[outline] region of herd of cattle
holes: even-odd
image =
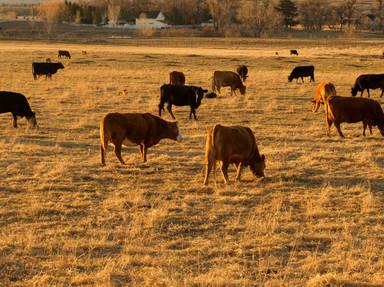
[[[177,122],[169,122],[160,118],[165,104],[169,113],[173,119],[172,106],[190,106],[189,118],[197,119],[196,112],[204,97],[216,97],[222,87],[230,87],[232,96],[238,89],[241,95],[245,95],[246,91],[245,83],[248,77],[248,69],[244,64],[237,68],[236,72],[228,71],[215,71],[212,78],[212,92],[197,86],[185,85],[186,81],[185,75],[178,71],[171,72],[169,84],[165,84],[160,87],[159,117],[148,113],[141,114],[137,113],[107,113],[100,122],[100,142],[101,164],[105,166],[108,143],[114,144],[114,151],[121,164],[125,164],[121,154],[122,146],[139,145],[143,162],[147,161],[147,149],[165,138],[180,141],[182,137]],[[384,137],[384,113],[379,103],[373,99],[355,97],[360,90],[362,96],[365,90],[369,93],[369,89],[381,89],[381,98],[384,92],[384,74],[367,74],[358,76],[351,91],[352,97],[345,97],[337,96],[335,86],[329,82],[323,82],[318,85],[312,103],[312,112],[318,112],[320,105],[325,105],[327,132],[329,136],[332,124],[334,124],[340,136],[344,137],[340,127],[341,123],[363,123],[363,136],[368,126],[372,135],[372,126],[377,126],[380,132]],[[216,161],[221,161],[221,169],[225,183],[228,183],[227,169],[230,164],[234,164],[237,170],[236,180],[240,180],[242,168],[249,166],[253,174],[257,177],[264,177],[265,156],[260,154],[256,142],[255,136],[248,127],[236,126],[224,126],[217,124],[208,133],[206,141],[205,159],[206,169],[204,184],[208,184],[209,175],[211,170],[216,170]],[[36,117],[25,96],[19,93],[4,91],[0,91],[0,113],[12,113],[13,119],[13,126],[17,129],[17,117],[26,117],[31,127],[37,127]],[[40,76],[45,75],[48,79],[60,69],[64,69],[64,65],[59,62],[53,64],[48,58],[46,62],[32,62],[32,73],[35,80]],[[314,66],[299,66],[294,68],[288,78],[289,82],[300,79],[304,82],[304,77],[310,77],[310,81],[315,81]],[[70,52],[59,49],[57,57],[71,59]],[[291,50],[291,55],[298,55],[297,50]],[[82,51],[83,55],[87,55],[86,51]]]

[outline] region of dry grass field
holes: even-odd
[[[362,124],[342,124],[346,139],[340,139],[334,126],[330,137],[326,136],[324,112],[311,113],[310,103],[316,84],[323,80],[333,81],[340,95],[350,96],[350,88],[359,73],[384,72],[384,59],[380,58],[384,41],[272,41],[262,40],[246,47],[239,47],[228,42],[212,40],[213,48],[207,40],[199,47],[198,41],[191,47],[157,47],[118,44],[92,45],[34,42],[0,42],[0,89],[20,92],[26,95],[37,116],[40,130],[28,130],[26,119],[19,119],[19,129],[13,129],[11,114],[0,114],[0,286],[317,286],[384,286],[384,139],[375,127],[373,136],[362,137]],[[230,97],[227,88],[217,99],[205,99],[197,111],[198,121],[188,120],[189,108],[173,107],[185,139],[181,143],[165,140],[148,151],[148,163],[141,163],[138,147],[123,148],[123,154],[128,166],[121,166],[110,147],[107,157],[107,167],[99,165],[99,120],[109,111],[157,113],[160,85],[168,81],[168,73],[173,70],[185,71],[187,83],[210,88],[213,70],[233,70],[240,63],[248,64],[250,71],[246,96]],[[216,185],[203,186],[205,136],[208,129],[216,123],[249,126],[255,133],[261,153],[266,155],[266,179],[255,180],[249,169],[244,170],[242,183],[234,183],[235,171],[230,169],[231,185],[225,186],[219,171]],[[56,59],[57,49],[68,49],[74,58],[62,61],[66,67],[50,79],[32,80],[31,67],[32,60]],[[287,76],[295,65],[312,63],[316,66],[316,83],[287,83]],[[289,48],[298,48],[300,57],[289,57]],[[372,92],[373,98],[383,103],[377,90]],[[171,119],[167,111],[162,118]]]

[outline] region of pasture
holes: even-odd
[[[163,44],[156,48],[143,41],[143,46],[124,43],[100,45],[2,41],[0,48],[0,89],[24,93],[36,115],[40,130],[28,130],[26,119],[19,119],[19,129],[12,128],[12,114],[0,114],[0,286],[377,286],[384,286],[384,139],[375,127],[371,136],[362,137],[362,123],[341,125],[346,139],[341,139],[333,126],[330,138],[326,136],[324,108],[315,114],[311,112],[311,101],[316,85],[322,80],[332,80],[339,95],[349,96],[352,84],[359,74],[384,72],[383,41],[368,40],[358,41],[255,41],[250,45],[234,45],[234,41],[214,40],[174,47]],[[246,64],[249,69],[246,95],[230,97],[229,89],[222,88],[222,95],[214,99],[204,99],[197,112],[198,121],[188,119],[189,107],[174,107],[173,111],[179,123],[184,139],[182,143],[166,140],[148,150],[148,163],[141,163],[139,147],[123,147],[122,155],[128,166],[121,166],[110,147],[105,168],[99,165],[99,120],[109,111],[158,113],[160,85],[169,81],[169,71],[184,71],[187,83],[210,89],[213,70],[235,70],[238,64]],[[266,155],[266,179],[256,181],[248,168],[244,170],[241,183],[234,183],[235,171],[231,166],[229,173],[231,185],[225,186],[221,174],[217,171],[217,183],[203,186],[205,140],[207,129],[215,124],[249,126],[255,134],[260,152]],[[30,62],[50,58],[56,62],[58,49],[70,50],[72,59],[59,59],[66,66],[50,79],[33,80]],[[288,83],[287,77],[295,65],[315,65],[315,83]],[[371,97],[382,103],[379,90],[371,91]],[[300,56],[289,57],[290,48],[299,50]],[[166,110],[162,118],[172,120]]]

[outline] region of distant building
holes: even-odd
[[[136,27],[140,29],[144,28],[159,29],[169,27],[169,26],[165,21],[165,15],[160,11],[152,11],[148,12],[142,12],[139,17],[140,18],[136,18]]]

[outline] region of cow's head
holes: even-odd
[[[288,81],[291,82],[292,82],[293,78],[292,74],[288,76]]]
[[[359,90],[357,86],[355,86],[351,88],[351,94],[354,98],[357,94],[358,90]]]
[[[253,174],[257,177],[264,177],[264,171],[266,166],[265,161],[265,157],[266,156],[257,154],[254,159],[250,162],[250,168]]]
[[[30,127],[33,128],[37,128],[38,126],[37,127],[37,122],[36,117],[34,112],[33,111],[31,115],[26,117]]]
[[[183,138],[180,132],[179,125],[178,127],[178,122],[167,122],[169,138],[178,141],[182,141]]]
[[[194,91],[196,95],[196,103],[195,108],[198,108],[201,104],[201,102],[204,96],[204,94],[208,92],[208,90],[204,89],[203,89],[200,87],[196,88],[194,88]]]
[[[59,61],[56,65],[57,69],[64,69],[64,67],[62,63],[60,62]]]

